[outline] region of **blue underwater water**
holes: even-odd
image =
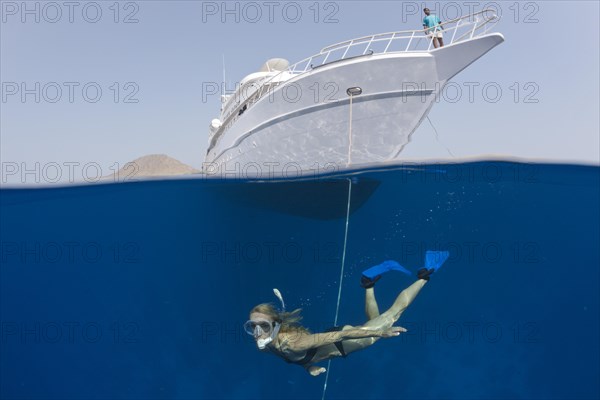
[[[204,179],[166,180],[42,189],[1,189],[1,215],[0,317],[1,321],[0,398],[12,399],[321,399],[325,375],[313,378],[301,368],[259,351],[242,328],[251,307],[262,302],[278,303],[271,288],[280,288],[289,309],[302,307],[306,327],[318,332],[333,326],[340,283],[349,183],[352,190],[338,324],[364,324],[364,290],[359,286],[361,271],[389,259],[414,272],[423,265],[425,250],[449,250],[450,258],[433,276],[397,323],[409,330],[399,337],[383,339],[367,349],[332,361],[325,399],[334,399],[534,399],[594,399],[599,397],[600,176],[599,167],[478,161],[473,163],[368,170],[316,179],[273,182],[223,181]],[[374,287],[382,311],[416,278],[391,270]]]

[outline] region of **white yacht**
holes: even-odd
[[[212,120],[209,126],[209,143],[203,168],[205,174],[221,178],[270,178],[318,175],[399,160],[413,133],[427,115],[436,98],[450,79],[503,41],[502,34],[489,32],[498,19],[492,11],[487,10],[446,22],[436,29],[443,32],[445,47],[435,48],[429,35],[423,30],[392,32],[363,37],[325,47],[317,54],[292,65],[282,59],[270,59],[260,70],[245,77],[235,92],[221,96],[221,117]]]

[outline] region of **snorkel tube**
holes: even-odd
[[[285,312],[285,306],[283,298],[280,291],[276,288],[274,288],[273,291],[276,297],[280,300],[282,308],[281,307],[281,311]]]

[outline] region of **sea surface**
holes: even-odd
[[[333,326],[341,283],[338,325],[365,323],[364,292],[359,283],[362,270],[386,260],[395,260],[413,272],[423,266],[425,250],[448,250],[451,255],[397,322],[409,330],[403,336],[379,340],[371,348],[332,361],[325,399],[599,399],[600,169],[592,166],[485,162],[449,165],[442,164],[357,171],[311,179],[255,182],[206,179],[178,179],[54,188],[0,190],[1,267],[0,272],[0,398],[5,399],[322,399],[325,376],[311,377],[302,368],[260,351],[242,328],[252,306],[266,301],[279,305],[272,289],[279,288],[289,310],[302,307],[305,325],[316,333]],[[415,278],[393,271],[384,275],[375,287],[380,308],[383,312]]]

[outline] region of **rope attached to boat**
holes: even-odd
[[[341,267],[340,274],[337,303],[334,321],[334,326],[337,326],[341,297],[345,263],[347,243],[349,225],[349,221],[351,198],[352,181],[351,178],[348,178],[348,191],[347,208],[345,228],[343,250]],[[322,400],[324,400],[327,387],[330,370],[331,362],[330,358],[327,365],[326,373],[322,396]]]
[[[437,130],[433,124],[428,115],[427,118],[427,119],[429,122],[434,131],[435,135],[437,141],[444,146],[449,155],[451,155],[452,157],[456,157],[455,156],[446,145],[439,140],[439,136]]]
[[[352,162],[351,158],[352,148],[352,105],[353,95],[350,95],[349,110],[349,125],[348,132],[349,130],[348,137],[348,149],[347,164],[348,168],[350,166]]]

